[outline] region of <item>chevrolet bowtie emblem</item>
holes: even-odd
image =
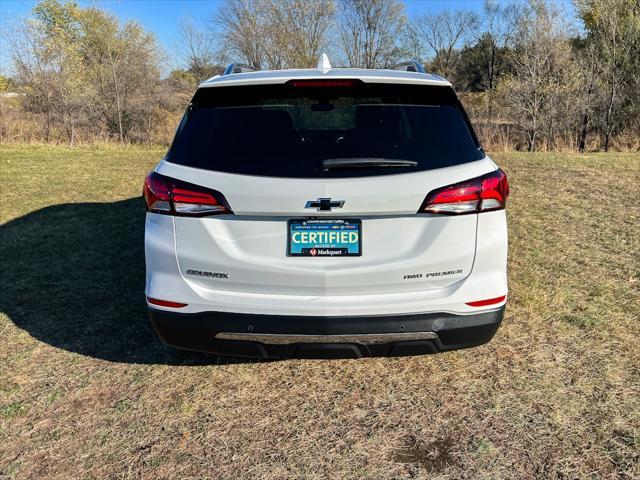
[[[308,201],[305,206],[305,208],[315,208],[319,211],[330,211],[334,208],[342,208],[345,202],[341,200],[339,201],[334,201],[330,198],[319,198],[315,201]]]

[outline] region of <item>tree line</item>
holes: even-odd
[[[177,52],[163,52],[154,36],[135,21],[124,22],[95,5],[82,7],[70,0],[40,0],[30,15],[14,28],[2,32],[2,41],[13,57],[10,77],[0,77],[2,120],[0,127],[1,141],[39,141],[54,142],[103,141],[168,143],[178,118],[198,83],[221,72],[225,63],[239,61],[260,69],[303,68],[314,67],[321,52],[328,52],[335,67],[385,68],[414,57],[420,60],[427,70],[449,79],[459,93],[486,148],[493,149],[517,148],[527,150],[574,149],[578,151],[640,148],[640,2],[636,0],[573,0],[577,18],[568,18],[558,5],[548,0],[510,1],[485,0],[482,12],[448,9],[409,17],[401,0],[222,0],[204,25],[187,21],[179,24]],[[166,69],[171,60],[181,63],[178,68]]]

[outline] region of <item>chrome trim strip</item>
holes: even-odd
[[[276,344],[278,345],[300,343],[347,343],[370,344],[380,344],[401,341],[424,340],[438,340],[438,335],[434,332],[413,332],[370,334],[349,334],[327,335],[306,335],[284,334],[249,333],[227,332],[220,332],[215,335],[216,339],[230,340],[253,341],[265,344]]]

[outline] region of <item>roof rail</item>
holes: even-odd
[[[242,63],[230,63],[225,69],[222,75],[226,75],[238,73],[254,72],[257,70],[250,65]]]
[[[414,72],[422,73],[426,73],[424,68],[422,64],[418,61],[414,59],[414,60],[394,65],[389,69],[394,70],[400,70]]]

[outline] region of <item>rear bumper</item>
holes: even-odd
[[[265,358],[356,358],[374,356],[395,356],[418,355],[478,346],[491,340],[501,323],[504,313],[504,305],[497,309],[469,315],[460,315],[441,313],[371,316],[297,316],[248,314],[219,312],[181,313],[149,308],[150,320],[159,336],[165,343],[176,348],[208,352],[220,355]]]

